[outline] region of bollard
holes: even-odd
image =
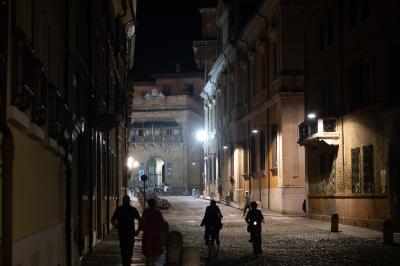
[[[225,197],[226,205],[231,205],[231,197],[230,196],[227,196]]]
[[[183,247],[181,250],[180,258],[181,264],[179,265],[184,266],[200,266],[200,258],[199,251],[194,247]]]
[[[180,263],[180,255],[183,244],[183,238],[181,233],[177,231],[172,231],[167,234],[166,254],[166,264],[169,265],[179,265]]]
[[[333,214],[331,217],[331,232],[338,232],[339,220],[339,215],[337,214]]]
[[[393,238],[394,228],[393,223],[389,220],[385,220],[383,224],[383,239],[385,244],[393,244]]]

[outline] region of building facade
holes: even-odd
[[[127,146],[126,126],[127,90],[127,69],[132,67],[136,1],[32,1],[19,0],[15,1],[3,1],[0,6],[1,20],[0,52],[1,84],[1,132],[2,136],[1,155],[1,208],[0,212],[1,230],[1,265],[76,265],[82,255],[91,251],[93,246],[110,230],[110,218],[121,197],[125,193],[126,179],[125,163]]]
[[[398,1],[385,1],[385,5],[378,1],[310,1],[304,13],[306,90],[305,91],[305,111],[308,118],[300,125],[299,142],[306,149],[306,179],[308,191],[308,208],[310,218],[329,219],[331,214],[338,213],[342,223],[372,228],[382,229],[383,220],[390,220],[394,223],[396,230],[400,230],[399,180],[399,153],[400,147],[399,114],[400,100],[399,95],[400,40],[397,32],[400,22],[398,15],[400,5]]]
[[[179,73],[179,66],[176,73],[171,74],[153,75],[153,81],[134,81],[133,107],[131,115],[132,128],[129,149],[129,155],[137,163],[130,173],[130,185],[136,187],[144,186],[140,180],[141,175],[146,174],[149,178],[146,185],[151,188],[167,185],[171,194],[185,195],[192,193],[193,189],[199,190],[203,171],[203,160],[202,143],[196,141],[196,135],[203,125],[203,110],[199,96],[202,84],[202,73]]]
[[[208,80],[204,87],[202,96],[205,103],[205,122],[208,139],[206,143],[207,152],[206,156],[211,158],[210,174],[205,182],[212,184],[206,194],[221,192],[222,199],[236,201],[243,207],[245,194],[249,193],[252,199],[259,202],[263,208],[274,210],[284,213],[302,213],[302,205],[305,199],[304,184],[304,149],[297,146],[297,124],[303,120],[303,46],[296,44],[303,39],[299,18],[303,7],[301,1],[288,1],[284,3],[280,1],[220,1],[218,7],[219,45],[218,56],[208,76]]]

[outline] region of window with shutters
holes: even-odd
[[[364,182],[364,192],[369,193],[373,193],[374,191],[374,164],[373,149],[373,145],[369,145],[367,146],[363,146],[363,162]]]
[[[355,193],[360,193],[361,191],[360,169],[360,148],[356,147],[358,148],[355,148],[351,149],[351,163],[352,183],[352,192]]]

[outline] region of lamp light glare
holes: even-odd
[[[133,157],[128,157],[127,160],[127,167],[130,169],[132,169],[134,165],[134,161]]]
[[[316,118],[316,114],[314,113],[310,113],[306,116],[310,119],[315,119]]]
[[[206,133],[204,130],[201,130],[197,131],[196,135],[196,139],[201,142],[204,142],[206,139],[207,134]]]
[[[257,134],[259,131],[257,129],[253,129],[251,132],[254,134]]]
[[[224,149],[226,150],[227,148],[228,150],[228,146],[226,145],[224,145],[223,148]]]
[[[192,165],[195,166],[197,164],[194,162],[192,162]]]
[[[133,164],[133,168],[137,168],[139,166],[139,162],[138,161],[134,161]]]

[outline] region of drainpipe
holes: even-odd
[[[270,195],[271,183],[270,185],[271,180],[270,163],[270,159],[268,155],[267,164],[267,186],[267,197],[268,201],[267,206],[268,211],[270,208]],[[267,153],[269,156],[270,146],[270,111],[271,110],[267,109],[267,134],[266,132],[267,140]]]
[[[2,189],[1,193],[2,201],[2,246],[0,252],[0,265],[12,265],[12,237],[13,225],[12,221],[13,213],[12,205],[13,193],[12,195],[13,187],[12,179],[13,171],[14,149],[14,143],[11,131],[6,121],[7,92],[7,71],[9,63],[8,53],[11,48],[9,45],[10,31],[10,27],[14,27],[12,22],[10,26],[10,21],[15,22],[15,1],[11,1],[11,7],[10,5],[10,1],[6,0],[1,2],[0,11],[0,27],[4,30],[2,34],[6,35],[4,39],[1,35],[0,42],[0,87],[1,93],[0,130],[3,135],[1,152],[2,166]]]
[[[64,147],[65,151],[64,162],[65,170],[66,188],[65,195],[65,223],[66,245],[66,265],[71,266],[72,261],[71,260],[72,252],[71,243],[72,245],[71,232],[71,217],[72,219],[71,210],[71,205],[72,178],[72,174],[71,165],[68,159],[69,148],[72,147],[71,142],[71,132],[68,132],[68,138],[66,142]],[[65,4],[65,47],[64,70],[64,93],[65,101],[68,105],[69,99],[69,42],[70,38],[69,33],[69,1],[66,1]],[[69,113],[65,114],[69,116]]]
[[[88,132],[89,166],[88,164],[89,169],[88,192],[88,224],[89,242],[88,249],[91,254],[93,250],[93,181],[92,179],[93,173],[93,125],[94,105],[93,103],[94,99],[92,81],[92,71],[93,73],[92,64],[92,55],[89,51],[88,58],[89,80],[88,79],[89,93],[89,105],[88,128],[89,132]],[[91,51],[92,39],[92,25],[93,27],[92,18],[91,8],[93,5],[93,0],[89,0],[89,5],[90,7],[88,11],[87,18],[89,27],[88,34],[89,38],[88,43],[88,50]]]
[[[345,182],[344,170],[345,164],[345,154],[344,147],[345,149],[344,142],[344,120],[343,115],[345,110],[344,109],[344,86],[343,55],[343,15],[342,11],[343,5],[343,1],[339,1],[339,55],[339,59],[340,73],[341,77],[340,78],[341,100],[341,111],[340,115],[341,123],[341,128],[342,150],[342,183],[344,186]]]

